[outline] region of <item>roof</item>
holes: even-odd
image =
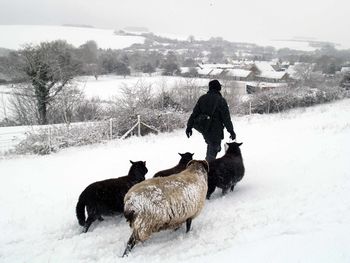
[[[235,66],[231,64],[198,64],[199,67],[202,68],[220,69],[223,69],[232,68]]]
[[[197,71],[199,75],[209,75],[209,73],[214,69],[208,68],[197,68]]]
[[[350,67],[342,67],[341,70],[342,73],[349,72],[350,72]]]
[[[289,86],[285,83],[277,83],[261,82],[257,82],[253,81],[251,82],[247,82],[246,85],[253,86],[253,87],[266,88],[272,88],[285,87]]]
[[[222,69],[212,69],[212,71],[208,74],[212,76],[217,76],[221,74],[224,70]]]
[[[262,61],[258,61],[260,62],[255,62],[254,64],[256,67],[260,72],[266,72],[271,71],[275,72],[275,71],[271,64],[269,63],[271,62]]]
[[[236,77],[246,78],[247,77],[252,73],[251,71],[242,69],[227,69],[226,68],[225,73],[227,76]]]
[[[269,79],[281,79],[287,75],[287,73],[283,71],[278,71],[280,72],[274,71],[265,71],[258,75],[258,77]]]
[[[187,73],[191,72],[190,71],[190,67],[180,67],[180,71],[182,74]]]

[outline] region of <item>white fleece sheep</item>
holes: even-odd
[[[146,240],[150,237],[152,233],[167,229],[176,229],[186,222],[186,234],[190,229],[192,219],[196,217],[202,209],[206,200],[208,173],[208,163],[205,161],[191,160],[184,171],[180,173],[166,177],[158,177],[146,180],[133,186],[128,192],[124,199],[124,214],[133,230],[133,231],[123,255],[128,254],[137,242]]]

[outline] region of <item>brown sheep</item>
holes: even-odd
[[[124,215],[129,222],[133,232],[129,239],[125,250],[123,256],[127,255],[139,241],[143,242],[149,238],[151,234],[162,230],[179,228],[182,224],[186,222],[186,233],[190,230],[192,219],[196,217],[201,211],[205,203],[207,190],[207,179],[209,168],[207,161],[191,160],[186,169],[180,173],[166,177],[158,177],[146,180],[134,186],[129,190],[124,199]]]

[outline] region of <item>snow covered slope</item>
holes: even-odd
[[[23,48],[23,45],[29,43],[38,44],[44,41],[51,41],[59,39],[65,40],[69,43],[77,47],[90,40],[95,40],[99,48],[103,48],[120,49],[128,47],[135,43],[144,43],[144,37],[138,36],[125,36],[115,35],[113,29],[101,29],[91,28],[59,26],[27,25],[0,25],[0,47],[11,49],[18,49]]]
[[[306,109],[298,109],[282,114],[248,116],[240,118],[232,117],[238,138],[243,144],[241,148],[246,168],[246,175],[233,192],[223,198],[218,190],[206,204],[203,211],[192,223],[192,230],[186,235],[184,227],[177,231],[165,231],[154,235],[144,243],[136,246],[128,258],[120,259],[131,231],[123,217],[109,217],[104,221],[93,225],[87,234],[81,234],[81,229],[75,217],[75,207],[79,194],[89,184],[98,180],[125,175],[129,168],[129,160],[146,160],[150,177],[157,171],[174,165],[179,159],[178,152],[193,151],[196,159],[204,158],[205,148],[202,137],[196,133],[188,140],[182,130],[169,134],[163,134],[112,142],[107,144],[69,149],[47,156],[30,156],[0,161],[0,203],[1,211],[0,262],[209,262],[350,262],[349,244],[350,240],[350,117],[350,99]]]

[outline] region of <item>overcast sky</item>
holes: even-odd
[[[103,28],[121,29],[127,26],[139,26],[146,27],[152,31],[184,36],[192,35],[200,37],[220,36],[233,41],[261,39],[269,39],[299,37],[306,37],[335,42],[350,46],[350,0],[292,0],[288,1],[278,0],[249,0],[244,1],[228,0],[98,0],[0,0],[0,24],[41,24],[58,25],[71,23],[80,24],[87,24]]]

